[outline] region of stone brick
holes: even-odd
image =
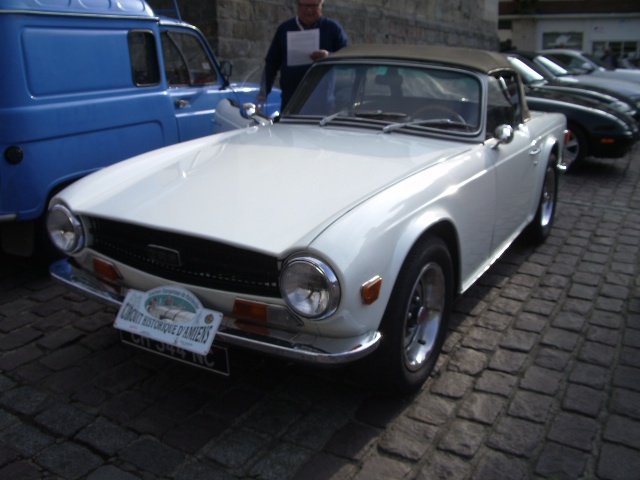
[[[517,377],[503,372],[489,370],[485,370],[476,383],[475,388],[480,391],[497,394],[503,396],[510,396],[517,383]]]
[[[476,423],[463,420],[457,420],[444,432],[444,436],[440,441],[439,448],[443,450],[448,451],[467,458],[473,457],[480,447],[488,430],[484,427]]]
[[[90,414],[72,405],[64,403],[55,403],[49,406],[34,418],[36,423],[61,436],[68,437],[72,436],[84,427],[93,421],[94,417]]]
[[[536,366],[532,366],[527,369],[523,378],[520,384],[521,388],[532,391],[549,395],[554,395],[558,392],[563,375],[561,372],[547,369]]]
[[[521,313],[518,317],[514,325],[516,329],[532,332],[539,333],[543,331],[549,322],[548,318],[542,316],[529,313]]]
[[[470,348],[459,348],[453,351],[448,363],[448,369],[452,371],[474,376],[478,374],[484,370],[488,361],[487,354]]]
[[[90,350],[78,345],[73,345],[54,351],[43,356],[39,361],[48,368],[55,371],[63,370],[68,367],[76,365],[81,362],[82,359],[87,357],[91,353]]]
[[[292,473],[297,470],[310,459],[311,453],[294,445],[286,443],[280,443],[268,452],[251,468],[249,476],[253,478],[258,478],[266,480],[279,480],[290,477]]]
[[[354,478],[354,480],[385,480],[393,478],[404,478],[411,471],[409,466],[395,459],[375,455],[365,460],[362,468]],[[273,477],[274,480],[278,480],[284,477]]]
[[[555,418],[552,423],[550,431],[547,438],[563,445],[588,452],[592,451],[592,443],[597,433],[599,426],[598,422],[591,418],[569,413],[560,413]]]
[[[546,368],[558,371],[565,371],[571,359],[571,353],[557,350],[552,348],[541,348],[538,353],[537,357],[535,359],[535,364]]]
[[[362,459],[377,439],[380,433],[377,429],[369,426],[353,423],[349,423],[337,432],[325,447],[325,452],[341,457],[356,461]]]
[[[106,465],[97,469],[86,477],[86,480],[111,480],[115,479],[122,480],[137,480],[140,478],[138,476],[120,469],[112,465]],[[217,480],[228,480],[221,477],[216,477]],[[187,477],[179,477],[182,478],[189,478]]]
[[[564,329],[575,332],[580,332],[586,323],[585,318],[581,315],[571,312],[564,311],[557,314],[552,321],[552,325],[555,327]]]
[[[26,457],[32,457],[42,450],[55,442],[55,438],[42,432],[34,427],[23,423],[19,424],[15,424],[8,428],[0,432],[0,442],[6,446],[11,448]]]
[[[567,389],[561,406],[566,410],[579,413],[593,417],[597,416],[603,403],[604,397],[604,392],[580,385],[570,384]]]
[[[535,393],[523,391],[518,391],[515,396],[507,412],[513,416],[538,423],[545,423],[548,417],[553,402],[553,398]]]
[[[335,433],[339,429],[346,424],[348,418],[345,413],[333,408],[326,408],[306,414],[300,419],[292,424],[283,437],[284,440],[301,446],[315,450],[320,450]]]
[[[6,479],[27,480],[40,480],[42,477],[42,472],[32,464],[26,461],[17,461],[4,466],[0,467],[0,478]]]
[[[517,418],[508,416],[502,418],[492,432],[487,443],[488,446],[505,453],[525,457],[530,457],[534,455],[536,450],[544,438],[544,429],[541,425]]]
[[[471,468],[468,462],[460,457],[442,452],[437,451],[428,456],[427,462],[418,475],[417,480],[450,479],[468,479]]]
[[[460,417],[479,422],[485,424],[492,425],[500,414],[506,402],[504,398],[498,396],[482,393],[472,392],[465,400],[458,414]]]
[[[260,450],[264,449],[268,444],[269,440],[268,436],[255,432],[244,429],[234,429],[226,435],[215,440],[207,449],[207,457],[219,464],[233,469],[237,469],[250,462],[251,458]]]
[[[589,341],[584,343],[582,347],[578,358],[582,361],[595,364],[597,365],[608,366],[612,364],[614,360],[616,352],[615,348],[599,343]]]
[[[431,444],[438,430],[434,426],[422,423],[405,417],[401,417],[388,428],[386,430],[382,436],[378,446],[381,451],[411,461],[419,461]]]
[[[120,451],[119,458],[130,463],[140,469],[144,471],[152,473],[158,476],[168,476],[185,458],[184,454],[161,443],[155,440],[149,439],[141,439],[132,444],[126,449]]]
[[[510,457],[501,453],[490,451],[482,458],[473,476],[474,479],[497,479],[502,478],[512,480],[529,480],[529,475],[527,462],[522,459]]]
[[[344,480],[352,479],[357,466],[350,464],[347,460],[323,453],[319,453],[306,462],[293,476],[292,480],[325,480],[327,479]]]
[[[464,346],[473,349],[490,352],[495,350],[499,342],[500,336],[493,330],[482,328],[474,328],[463,337],[462,344]]]
[[[447,398],[435,395],[423,395],[406,414],[411,418],[434,425],[442,425],[451,417],[457,403]]]
[[[218,417],[202,413],[196,413],[196,414],[182,420],[170,429],[161,437],[163,442],[167,445],[191,454],[194,454],[202,448],[210,441],[222,433],[229,426],[226,422]]]
[[[493,356],[490,361],[489,366],[492,369],[511,374],[516,374],[520,372],[527,359],[527,355],[519,352],[510,351],[505,349],[499,349]]]
[[[571,332],[563,329],[555,328],[551,328],[546,331],[541,341],[541,344],[567,351],[573,351],[578,344],[580,337],[577,333]]]
[[[618,366],[615,370],[613,380],[613,384],[616,386],[625,388],[637,391],[640,391],[640,368],[636,368],[625,366]]]
[[[45,337],[38,341],[39,346],[48,350],[59,350],[73,343],[84,335],[83,333],[71,327],[67,327],[55,332],[47,334]]]
[[[364,422],[377,427],[385,427],[398,417],[409,405],[406,399],[401,397],[387,396],[380,396],[377,395],[366,398],[355,414],[357,420]]]
[[[611,397],[610,408],[611,412],[630,417],[640,421],[640,393],[625,389],[615,388],[612,393]]]
[[[631,448],[640,449],[640,422],[627,418],[616,415],[612,415],[607,421],[603,435],[603,439],[613,442],[621,444]]]
[[[431,388],[431,392],[453,398],[460,398],[465,395],[466,392],[470,390],[473,383],[473,377],[456,372],[446,371],[433,384]]]
[[[604,389],[606,385],[609,372],[607,368],[591,364],[578,362],[573,368],[569,377],[569,381],[575,383],[587,386],[600,390]]]
[[[37,456],[34,460],[39,464],[66,479],[77,479],[86,476],[86,474],[100,466],[103,462],[101,458],[94,454],[88,449],[79,445],[69,442],[52,445]]]
[[[552,443],[548,443],[544,447],[535,469],[535,472],[547,478],[582,478],[588,458],[588,454],[562,445]]]
[[[597,465],[597,473],[600,478],[604,478],[612,480],[628,480],[637,477],[638,471],[640,471],[640,456],[636,449],[631,449],[621,445],[610,444],[606,443],[603,447]]]
[[[30,343],[42,336],[42,332],[39,331],[30,327],[25,327],[13,331],[0,337],[0,350],[7,351],[14,350],[17,348]]]
[[[96,451],[111,457],[138,438],[136,434],[125,428],[114,423],[103,417],[98,417],[92,424],[88,425],[84,428],[76,435],[76,439],[86,444]]]

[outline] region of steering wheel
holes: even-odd
[[[428,112],[428,115],[426,119],[446,118],[460,123],[466,124],[465,119],[457,112],[451,108],[445,106],[439,105],[429,105],[422,107],[412,113],[411,117],[415,119],[422,118],[421,116]]]

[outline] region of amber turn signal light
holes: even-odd
[[[382,284],[382,277],[376,276],[361,286],[361,292],[362,298],[364,304],[369,305],[375,302],[379,297],[380,292]]]

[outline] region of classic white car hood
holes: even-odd
[[[78,182],[60,195],[76,212],[145,225],[217,240],[277,255],[292,247],[306,245],[332,222],[365,199],[416,171],[469,149],[471,145],[435,139],[426,139],[398,133],[384,134],[378,131],[338,130],[325,127],[278,124],[272,127],[252,128],[203,138],[148,153],[105,169]]]

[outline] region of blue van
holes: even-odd
[[[221,100],[236,105],[254,101],[259,87],[254,84],[229,84],[231,65],[227,62],[218,62],[201,32],[193,26],[177,20],[157,16],[144,0],[2,0],[0,7],[0,40],[3,70],[0,79],[0,235],[2,248],[6,253],[27,256],[35,252],[46,204],[53,194],[75,180],[105,166],[150,150],[212,134],[220,130],[215,117],[216,107]],[[267,112],[276,117],[280,106],[280,91],[275,91],[268,99]]]

